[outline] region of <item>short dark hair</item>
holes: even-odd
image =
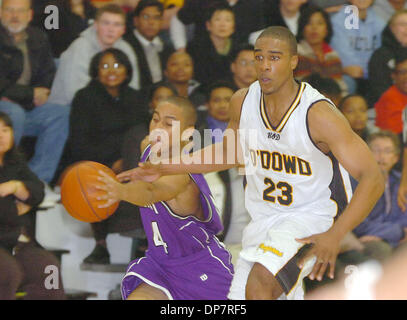
[[[130,82],[132,78],[133,74],[133,69],[129,59],[126,54],[122,51],[118,49],[114,48],[110,48],[96,54],[92,59],[90,65],[89,70],[89,74],[92,79],[95,80],[98,78],[99,70],[99,65],[102,58],[107,54],[112,54],[119,63],[123,65],[126,69],[127,73],[127,77],[125,81],[120,86],[127,86]]]
[[[206,17],[205,21],[209,21],[217,11],[228,11],[233,14],[234,18],[235,16],[235,14],[232,8],[227,3],[214,1],[207,9],[206,12]]]
[[[166,102],[174,105],[182,109],[183,113],[185,116],[185,120],[187,121],[186,125],[189,126],[194,126],[197,120],[197,114],[196,109],[190,100],[184,97],[176,96],[172,96],[167,98],[160,102],[160,104]]]
[[[141,13],[145,8],[150,7],[157,7],[161,15],[162,15],[164,11],[164,7],[162,3],[160,1],[156,0],[141,0],[138,4],[134,11],[134,16],[140,16]]]
[[[356,97],[358,97],[364,100],[367,106],[368,106],[368,104],[366,98],[362,95],[355,93],[351,94],[349,94],[341,99],[341,100],[338,106],[338,109],[342,111],[344,106],[344,105],[348,99]]]
[[[269,37],[274,38],[285,41],[289,46],[290,51],[291,55],[297,55],[297,42],[295,37],[291,31],[288,28],[280,26],[272,26],[267,28],[259,35],[259,36],[256,41],[256,42],[260,39],[265,37]]]
[[[172,84],[167,81],[164,80],[153,84],[147,89],[147,94],[148,102],[150,102],[151,101],[153,97],[155,92],[160,88],[164,87],[168,89],[173,92],[175,96],[178,95],[177,89]]]
[[[234,93],[237,89],[236,86],[231,83],[230,81],[222,80],[218,80],[211,84],[206,87],[206,97],[207,101],[209,101],[212,93],[215,90],[221,88],[228,88],[232,90]]]
[[[297,40],[300,41],[305,38],[304,37],[304,30],[306,26],[309,22],[313,14],[317,13],[321,13],[325,21],[327,28],[327,34],[324,40],[325,42],[329,43],[331,39],[333,34],[333,30],[331,21],[329,15],[326,11],[319,7],[315,6],[308,6],[301,12],[300,17],[298,23],[298,29]]]
[[[254,51],[254,46],[250,44],[246,43],[241,43],[230,53],[229,58],[230,56],[230,61],[235,62],[237,58],[242,51]]]
[[[117,14],[121,16],[122,16],[123,20],[126,21],[126,14],[125,12],[119,5],[115,4],[108,4],[106,5],[101,7],[97,9],[95,16],[95,21],[98,21],[103,14],[106,13]]]
[[[314,73],[301,80],[308,83],[313,87],[322,93],[326,93],[328,95],[341,95],[341,89],[339,85],[334,79],[330,78],[323,77],[318,73]]]

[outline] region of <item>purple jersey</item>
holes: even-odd
[[[126,298],[142,281],[164,291],[170,299],[226,299],[233,274],[233,267],[230,261],[230,254],[216,236],[223,228],[222,224],[215,205],[213,197],[204,177],[200,174],[190,174],[191,178],[199,188],[201,205],[204,213],[204,219],[200,220],[193,216],[180,216],[173,212],[165,201],[155,203],[147,207],[139,208],[144,228],[148,241],[148,249],[145,257],[131,262],[122,283],[122,298]],[[151,147],[147,147],[142,156],[141,162],[147,161]]]

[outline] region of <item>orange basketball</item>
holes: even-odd
[[[105,208],[98,208],[98,206],[104,203],[104,200],[97,200],[98,197],[104,194],[104,191],[96,189],[96,185],[101,183],[96,178],[101,175],[97,172],[101,170],[115,179],[115,173],[108,167],[99,163],[91,161],[82,161],[72,165],[65,170],[62,177],[61,188],[61,200],[63,205],[71,216],[81,221],[90,223],[97,222],[104,220],[113,214],[116,210],[119,203],[117,202],[109,207]]]

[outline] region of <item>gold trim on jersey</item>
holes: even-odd
[[[262,120],[264,124],[268,130],[275,131],[279,133],[281,132],[288,120],[291,115],[298,105],[301,99],[302,94],[305,88],[305,84],[303,81],[300,85],[299,89],[293,102],[285,114],[277,127],[274,127],[269,120],[266,110],[264,100],[264,95],[262,91],[261,93],[260,106],[260,113]]]

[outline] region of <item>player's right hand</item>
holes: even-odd
[[[120,182],[124,182],[140,180],[148,182],[153,182],[160,178],[161,177],[161,173],[159,171],[159,165],[153,165],[150,163],[139,163],[139,167],[126,171],[123,172],[118,175],[117,174],[117,178]]]

